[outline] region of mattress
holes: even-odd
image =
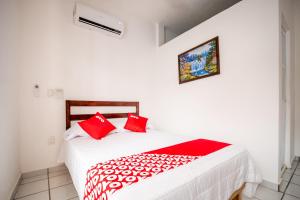
[[[246,183],[244,192],[246,196],[251,197],[253,196],[259,183],[261,182],[261,177],[254,165],[247,151],[242,147],[235,145],[231,145],[220,150],[198,159],[187,165],[182,166],[157,175],[126,187],[116,191],[109,200],[172,200],[225,200],[229,198],[233,192]],[[150,130],[146,134],[129,132],[111,134],[100,140],[95,140],[91,138],[80,137],[64,142],[62,152],[62,157],[71,175],[75,187],[80,198],[83,199],[86,180],[86,175],[87,171],[92,165],[121,157],[145,152],[195,139],[194,137],[188,136],[170,134],[154,130]]]

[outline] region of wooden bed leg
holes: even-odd
[[[242,200],[242,192],[245,186],[245,182],[241,187],[232,194],[229,200]]]

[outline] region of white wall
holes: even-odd
[[[19,164],[19,151],[18,128],[18,78],[17,55],[17,26],[18,22],[17,7],[16,1],[12,0],[0,0],[0,23],[1,25],[0,32],[0,92],[1,96],[0,101],[0,168],[0,199],[5,200],[9,199],[17,182],[20,175]]]
[[[64,88],[65,99],[126,100],[140,100],[142,112],[153,119],[158,127],[174,133],[195,134],[201,137],[227,141],[245,146],[250,152],[266,180],[273,183],[278,183],[279,173],[278,161],[279,149],[279,63],[278,59],[279,39],[279,0],[244,0],[162,46],[155,48],[155,25],[141,19],[121,13],[111,13],[124,20],[127,25],[127,32],[124,38],[120,40],[74,26],[72,22],[72,13],[74,0],[28,0],[21,2],[20,8],[21,20],[21,49],[20,98],[20,136],[21,168],[23,172],[44,168],[56,165],[56,157],[64,128],[64,99],[47,98],[47,89]],[[221,75],[178,85],[177,55],[217,35],[220,40]],[[34,97],[32,90],[35,83],[40,85],[40,98]],[[57,140],[55,145],[47,146],[49,136],[55,136]],[[102,7],[95,0],[85,2],[100,8]]]
[[[24,172],[56,165],[56,159],[62,134],[65,128],[64,99],[47,98],[47,88],[64,88],[65,99],[106,100],[139,100],[141,104],[141,113],[149,112],[151,96],[149,88],[153,79],[152,73],[154,60],[155,36],[155,28],[154,24],[143,21],[133,16],[123,15],[119,13],[111,13],[122,19],[126,23],[127,31],[123,39],[118,39],[77,27],[72,22],[72,15],[74,0],[29,0],[21,2],[22,25],[21,34],[21,50],[22,54],[21,59],[22,67],[20,80],[21,112],[20,118],[21,144],[21,167]],[[32,92],[34,83],[40,84],[40,98],[34,97]],[[49,136],[55,136],[57,141],[55,145],[48,146],[48,140]],[[92,6],[96,5],[97,1],[85,1]]]
[[[278,60],[279,38],[278,32],[279,28],[279,2],[272,0],[244,0],[239,3],[188,31],[162,46],[157,48],[156,80],[155,85],[158,90],[156,110],[152,114],[157,125],[162,129],[176,133],[196,135],[202,137],[227,141],[244,146],[248,149],[262,173],[264,180],[277,184],[279,180],[278,155],[279,121],[279,64]],[[220,48],[220,60],[221,74],[211,77],[179,85],[178,80],[177,55],[215,36],[219,36]]]
[[[295,35],[295,154],[296,156],[300,156],[300,55],[300,22],[300,1],[298,0],[294,0],[294,15]]]

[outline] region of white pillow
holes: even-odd
[[[88,134],[82,129],[78,123],[74,123],[69,129],[65,131],[64,135],[64,139],[67,141],[68,141],[76,137],[90,137],[89,134]]]
[[[110,133],[130,132],[131,132],[131,131],[124,129],[124,127],[127,121],[127,118],[117,118],[115,119],[108,119],[108,121],[112,123],[112,124],[117,128]],[[153,130],[154,128],[154,127],[148,119],[146,126],[146,129],[149,130]]]

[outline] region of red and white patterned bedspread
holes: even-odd
[[[175,168],[189,163],[201,157],[221,149],[231,144],[207,140],[199,139],[167,147],[156,150],[135,155],[127,156],[101,163],[91,167],[87,173],[87,178],[85,187],[84,200],[108,200],[114,192],[122,188],[150,177]]]

